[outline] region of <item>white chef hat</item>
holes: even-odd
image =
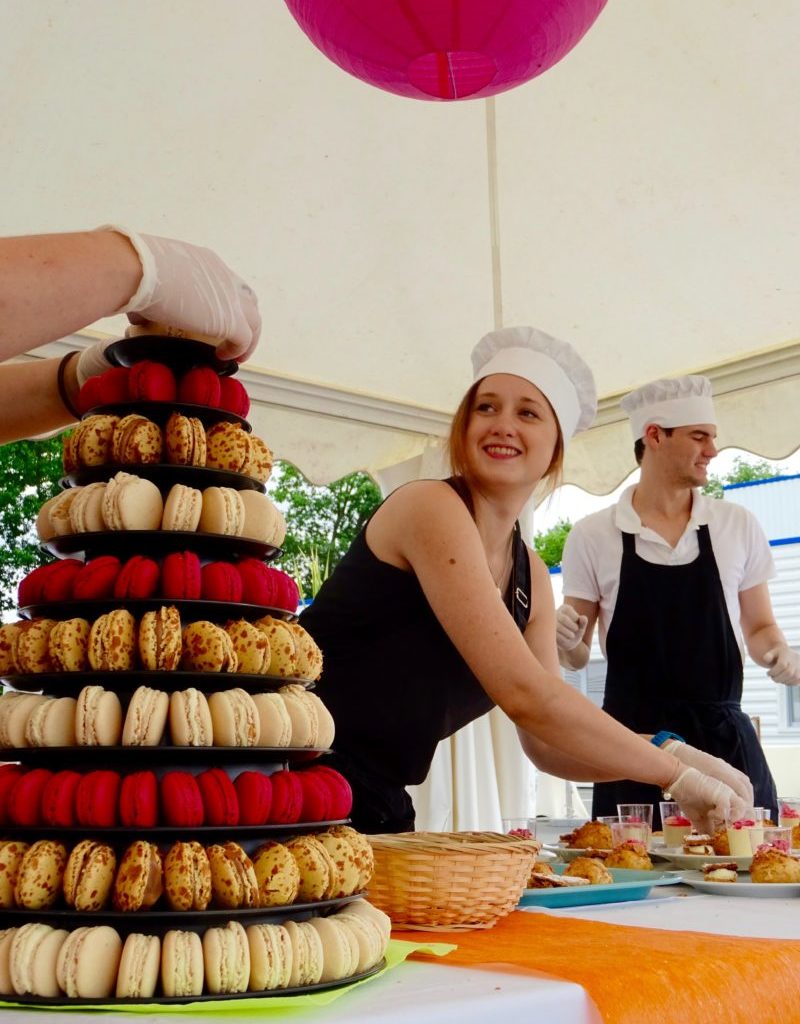
[[[629,415],[634,441],[643,438],[647,425],[652,424],[667,428],[699,424],[717,424],[713,401],[711,381],[703,375],[687,375],[676,378],[655,380],[633,391],[621,399],[620,406]]]
[[[594,420],[597,405],[595,385],[591,370],[571,345],[532,327],[520,326],[499,329],[486,334],[474,348],[471,356],[475,381],[495,373],[505,373],[519,376],[536,386],[551,403],[565,442],[577,431],[587,428]]]

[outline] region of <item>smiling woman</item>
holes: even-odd
[[[616,723],[561,680],[558,667],[552,592],[544,563],[522,541],[517,516],[538,483],[557,480],[566,440],[593,421],[596,403],[592,372],[570,345],[527,326],[493,331],[481,340],[472,353],[474,381],[455,415],[450,440],[453,474],[448,480],[416,481],[395,491],[375,512],[300,621],[323,649],[326,664],[318,691],[337,721],[333,763],[346,775],[354,791],[353,823],[368,833],[413,830],[414,809],[405,787],[424,781],[437,743],[498,704],[517,725],[523,749],[539,768],[574,779],[615,779],[633,772],[638,779],[670,788],[703,827],[709,810],[718,818],[738,807],[733,791],[699,772],[683,770],[677,760]],[[591,764],[580,752],[591,750]]]

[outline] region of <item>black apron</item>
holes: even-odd
[[[751,720],[741,709],[743,669],[740,651],[731,625],[707,524],[698,528],[699,556],[688,565],[668,566],[647,562],[635,553],[635,535],[624,532],[619,591],[606,642],[607,672],[603,710],[638,733],[675,732],[691,745],[719,757],[744,772],[753,783],[755,804],[778,814],[775,785]],[[617,814],[617,803],[652,803],[654,828],[660,827],[659,802],[662,798],[660,788],[629,780],[594,784],[592,816]]]

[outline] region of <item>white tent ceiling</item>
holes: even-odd
[[[697,369],[713,375],[721,416],[721,441],[779,459],[798,447],[800,201],[798,197],[800,4],[786,0],[611,0],[579,47],[542,77],[489,101],[437,104],[401,99],[358,82],[328,62],[305,38],[280,0],[4,0],[0,6],[0,162],[5,234],[75,229],[111,221],[211,245],[248,279],[260,294],[265,338],[242,376],[256,399],[256,429],[314,480],[330,480],[354,468],[378,469],[431,451],[468,381],[468,353],[478,336],[497,324],[531,323],[576,343],[593,367],[603,401],[598,426],[571,445],[566,477],[598,493],[611,489],[632,467],[630,439],[615,402],[620,393],[649,378]]]

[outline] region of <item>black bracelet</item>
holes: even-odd
[[[71,415],[77,420],[81,420],[81,415],[72,402],[67,392],[64,379],[67,366],[72,358],[80,354],[78,351],[74,350],[65,354],[61,359],[58,366],[57,375],[57,387],[58,393],[64,406]]]

